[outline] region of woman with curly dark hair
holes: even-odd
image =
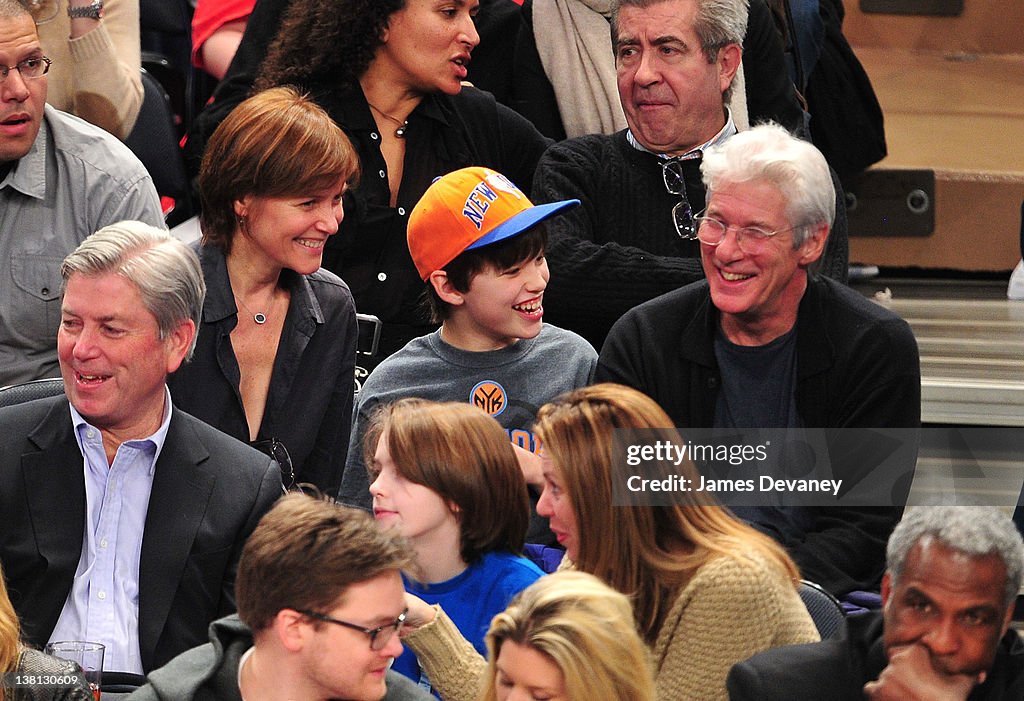
[[[292,0],[276,38],[271,44],[260,73],[255,82],[256,91],[284,83],[302,84],[317,76],[329,77],[329,82],[338,85],[352,85],[358,82],[375,57],[378,48],[384,44],[391,15],[406,7],[406,0],[352,0],[340,3],[333,0]]]
[[[412,263],[405,238],[408,213],[435,178],[463,167],[479,164],[500,171],[517,183],[532,183],[534,167],[548,142],[528,121],[480,90],[463,86],[472,53],[480,40],[474,23],[478,0],[292,0],[286,9],[281,8],[288,0],[259,0],[234,65],[209,114],[205,115],[192,139],[212,130],[218,112],[226,113],[221,99],[230,99],[256,56],[266,56],[250,79],[258,90],[288,83],[310,93],[347,134],[361,158],[363,179],[347,193],[341,231],[326,244],[323,266],[339,275],[351,286],[359,312],[374,314],[383,321],[379,359],[433,329],[419,303],[424,287]],[[281,28],[271,41],[266,26]]]

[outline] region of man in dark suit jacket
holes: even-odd
[[[106,227],[87,239],[63,263],[64,293],[57,347],[67,396],[40,400],[0,410],[0,553],[10,594],[28,642],[40,646],[55,637],[98,641],[107,645],[106,669],[140,673],[160,666],[181,652],[205,641],[209,622],[234,610],[234,577],[244,541],[281,492],[280,470],[271,459],[171,406],[164,380],[191,352],[205,288],[195,254],[165,232],[133,221]]]
[[[910,511],[893,532],[887,550],[887,571],[883,581],[884,613],[851,617],[845,639],[771,649],[733,667],[726,684],[732,701],[863,701],[1020,701],[1024,696],[1024,640],[1010,626],[1015,596],[1021,585],[1024,568],[1024,542],[1008,517],[995,507],[923,507]]]

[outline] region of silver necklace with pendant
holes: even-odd
[[[395,137],[403,139],[405,136],[408,125],[408,120],[401,120],[381,110],[372,104],[368,102],[366,103],[376,112],[398,125],[394,132]]]
[[[236,300],[240,303],[247,312],[252,315],[254,322],[258,325],[264,325],[267,320],[266,314],[262,312],[253,312],[241,297],[236,296]],[[270,301],[273,301],[273,292],[272,290]]]

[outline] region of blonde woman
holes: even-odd
[[[79,682],[55,685],[54,680],[62,680],[78,672],[74,663],[58,659],[22,645],[20,637],[20,624],[8,594],[2,570],[0,566],[0,681],[0,701],[93,701],[93,696],[81,675],[76,676]],[[45,685],[32,683],[33,678],[46,678]]]
[[[797,593],[798,570],[780,545],[741,522],[703,493],[684,492],[667,505],[612,506],[612,485],[617,463],[613,441],[615,429],[644,429],[648,440],[680,441],[670,419],[651,398],[621,385],[601,384],[573,391],[541,408],[534,431],[544,446],[542,465],[545,487],[537,507],[567,552],[563,566],[598,575],[607,584],[630,597],[639,633],[652,651],[657,698],[663,700],[726,701],[725,679],[732,665],[770,647],[817,641],[818,633]],[[472,665],[463,647],[451,643],[443,616],[411,602],[408,642],[423,662],[433,659],[442,667],[457,653],[461,665]],[[447,701],[471,698],[457,687],[469,684],[467,677],[483,665],[467,667],[451,687],[425,662],[429,674]],[[691,462],[661,466],[666,472],[699,483],[699,475]]]
[[[507,701],[529,692],[530,697],[556,701],[575,699],[591,701],[654,701],[654,687],[647,651],[635,628],[631,606],[627,597],[609,587],[593,576],[582,572],[564,571],[542,578],[521,593],[505,611],[494,617],[487,635],[489,658],[485,688],[480,701]]]

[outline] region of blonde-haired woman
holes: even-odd
[[[54,684],[54,680],[64,680],[78,672],[74,663],[52,657],[36,650],[26,647],[21,643],[19,620],[8,595],[2,568],[0,566],[0,701],[93,701],[93,696],[81,675],[77,674],[78,683]],[[33,685],[32,678],[47,678],[46,686]]]
[[[608,585],[631,596],[639,631],[653,651],[659,699],[726,699],[725,679],[732,664],[770,647],[818,640],[817,632],[797,592],[798,568],[778,544],[737,519],[704,492],[680,492],[664,505],[613,506],[612,491],[618,461],[612,438],[616,429],[643,430],[645,439],[680,442],[669,418],[653,400],[632,388],[606,383],[571,392],[540,409],[535,430],[544,445],[542,466],[546,483],[537,510],[551,519],[551,526],[576,569],[600,575]],[[698,485],[700,476],[692,463],[656,465],[667,476],[674,473]]]
[[[575,390],[540,408],[534,431],[545,447],[542,459],[545,487],[537,508],[566,550],[566,565],[593,574],[631,599],[638,630],[652,652],[657,698],[663,701],[679,699],[726,701],[725,680],[731,665],[767,648],[819,640],[817,632],[797,592],[798,570],[781,546],[734,517],[704,492],[680,492],[661,504],[613,506],[612,488],[622,456],[616,456],[614,438],[616,429],[643,430],[645,440],[680,442],[666,413],[651,398],[625,386],[605,383]],[[462,665],[471,664],[468,656],[441,633],[448,623],[411,602],[411,624],[406,639],[422,661],[436,656],[440,664],[457,654]],[[658,464],[652,468],[699,483],[699,473],[691,462]],[[450,688],[429,665],[427,671],[447,701],[470,698],[455,687],[466,682],[465,676]]]
[[[631,606],[627,597],[607,586],[594,576],[582,572],[564,571],[540,579],[521,593],[505,611],[494,617],[486,637],[490,661],[481,701],[506,701],[529,689],[532,696],[554,701],[577,699],[592,701],[654,701],[654,687],[647,651],[635,628]]]

